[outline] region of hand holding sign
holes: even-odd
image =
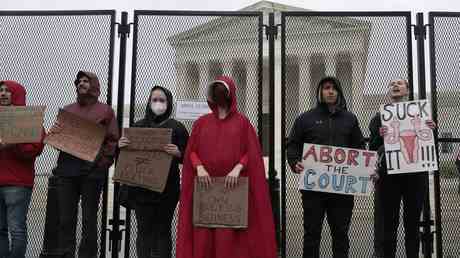
[[[238,178],[243,167],[241,164],[237,164],[227,176],[226,175],[225,182],[225,187],[231,189],[236,187],[238,183]]]
[[[13,145],[11,144],[7,144],[3,142],[1,136],[0,138],[0,150],[3,149],[7,148],[11,146]]]
[[[301,162],[297,162],[295,166],[294,172],[299,174],[303,172],[305,169],[302,163]]]
[[[130,143],[129,139],[127,137],[123,136],[119,139],[118,146],[119,148],[123,148],[129,145]]]
[[[208,172],[206,170],[203,165],[200,165],[196,167],[198,179],[198,181],[204,189],[210,186],[211,184],[211,179]]]
[[[179,150],[178,146],[177,146],[173,144],[166,144],[164,147],[164,151],[172,156],[179,158],[181,156],[181,152]]]

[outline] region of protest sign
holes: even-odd
[[[198,182],[196,176],[195,180],[193,200],[193,224],[198,227],[219,228],[247,228],[248,222],[248,177],[239,177],[237,187],[230,189],[225,187],[225,177],[213,177],[211,186],[207,188],[202,187]]]
[[[205,101],[189,101],[181,100],[176,102],[176,111],[175,118],[179,120],[195,120],[199,118],[200,116],[205,115],[211,112],[212,112],[209,107],[207,102]]]
[[[339,194],[358,195],[370,195],[373,190],[373,184],[369,176],[374,173],[377,157],[377,153],[372,151],[339,147],[311,144],[305,143],[302,159],[302,163],[305,169],[302,173],[299,182],[299,189],[304,190],[335,193]]]
[[[45,143],[50,145],[60,150],[68,153],[80,159],[92,162],[95,161],[104,140],[106,131],[102,125],[96,123],[64,110],[60,109],[58,113],[57,120],[59,122],[61,129],[59,132],[49,134],[45,139]]]
[[[158,192],[163,192],[167,181],[172,160],[172,156],[164,151],[164,145],[171,143],[172,130],[169,128],[124,128],[124,136],[129,139],[130,143],[129,145],[121,149],[117,162],[113,179],[114,181],[133,186],[141,187]]]
[[[26,143],[34,143],[41,142],[43,130],[43,124],[44,112],[46,108],[45,106],[0,106],[0,137],[3,143],[9,144]]]
[[[437,158],[433,133],[431,129],[427,127],[426,121],[432,119],[431,103],[426,100],[418,100],[416,101],[403,102],[381,105],[380,110],[382,125],[388,127],[388,132],[384,138],[386,163],[388,174],[394,174],[420,172],[427,171],[434,171],[438,169]]]

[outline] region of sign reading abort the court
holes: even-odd
[[[376,152],[364,150],[330,146],[310,144],[305,143],[302,159],[302,163],[305,169],[302,174],[299,181],[299,189],[304,190],[353,195],[371,195],[373,187],[370,177],[374,172],[377,156]]]

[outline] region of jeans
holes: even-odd
[[[27,215],[32,193],[32,188],[15,186],[1,186],[0,189],[0,258],[24,258],[27,247]],[[10,238],[11,240],[11,246],[10,243]]]
[[[82,218],[82,231],[81,240],[78,252],[78,258],[97,258],[98,242],[97,235],[99,202],[101,193],[103,188],[104,180],[90,178],[87,176],[80,176],[76,177],[59,177],[57,187],[58,196],[60,237],[60,249],[65,253],[64,258],[75,258],[76,240],[76,230],[78,211],[78,205],[81,198]]]
[[[354,203],[353,196],[310,191],[302,191],[302,200],[304,215],[304,231],[303,254],[303,258],[320,258],[320,246],[322,227],[325,215],[327,215],[327,219],[332,237],[332,249],[334,258],[344,258],[348,257],[349,249],[349,240],[348,233],[350,225]]]

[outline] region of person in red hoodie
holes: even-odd
[[[0,258],[24,258],[27,246],[27,232],[26,219],[31,198],[34,181],[35,168],[34,168],[36,157],[42,153],[43,146],[44,131],[41,141],[37,143],[11,144],[5,144],[0,137],[0,240]],[[0,106],[25,106],[26,92],[23,86],[16,82],[12,81],[0,81]]]

